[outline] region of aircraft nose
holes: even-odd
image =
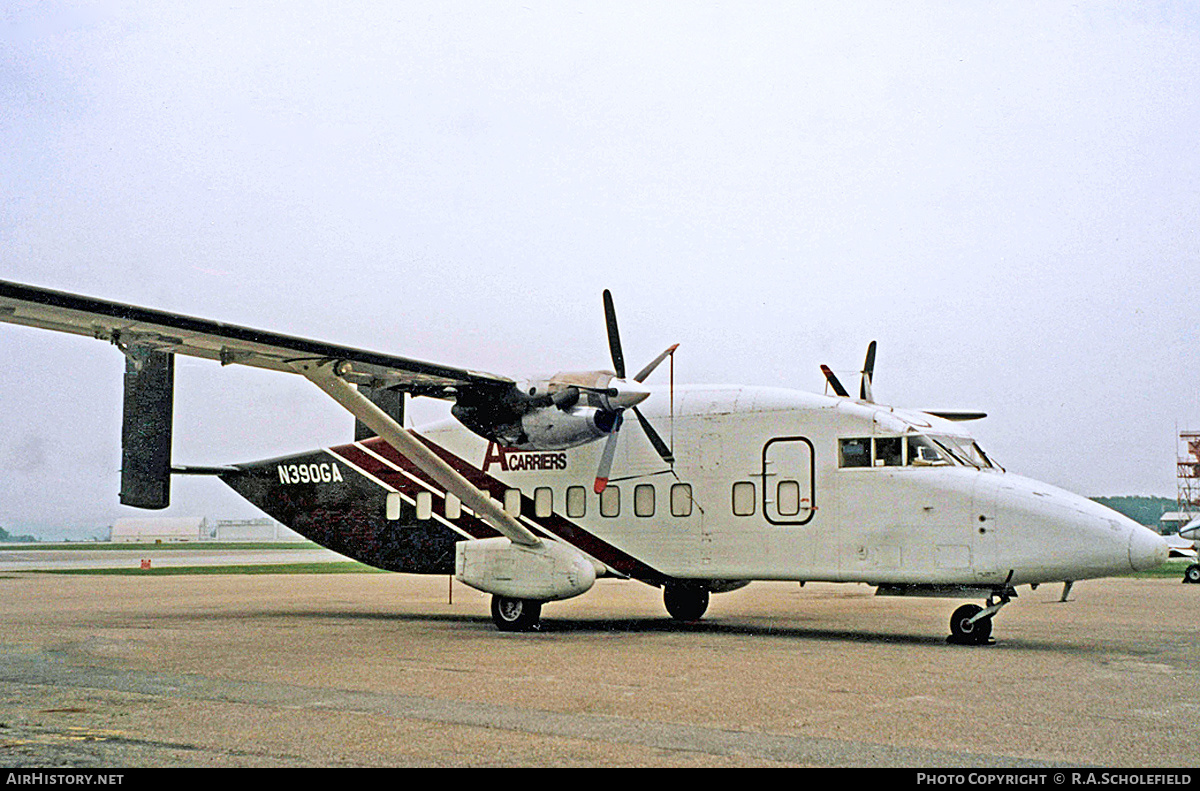
[[[1147,528],[1139,526],[1131,531],[1128,550],[1130,564],[1135,571],[1140,571],[1155,567],[1165,562],[1168,556],[1168,546],[1164,538]]]

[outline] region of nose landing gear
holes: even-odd
[[[1016,597],[1016,591],[1010,588],[993,592],[987,599],[986,608],[971,603],[964,605],[955,610],[950,620],[950,633],[946,642],[963,645],[981,645],[995,643],[991,638],[992,628],[992,619],[1002,607]]]

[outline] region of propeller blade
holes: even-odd
[[[873,402],[872,388],[873,378],[873,371],[875,363],[876,347],[876,341],[872,340],[868,347],[860,388],[860,398],[865,401],[869,402]]]
[[[634,413],[651,443],[659,454],[667,464],[673,465],[675,459],[671,450],[654,429],[647,419],[645,418],[637,407],[633,407]]]
[[[616,377],[620,379],[625,379],[625,365],[619,335],[616,316],[612,296],[609,290],[605,289],[603,295],[605,313],[610,349]]]
[[[829,367],[822,363],[821,368],[828,382],[836,394],[843,397],[849,397],[848,393]]]
[[[638,374],[634,376],[634,381],[643,382],[657,367],[666,357],[672,354],[677,349],[679,344],[675,344],[667,349],[641,370]]]
[[[613,430],[607,437],[594,483],[594,490],[596,494],[602,493],[607,486],[615,453],[622,418],[618,412]]]
[[[983,419],[987,417],[987,413],[978,411],[967,410],[923,409],[919,411],[945,419],[953,421],[967,421]]]

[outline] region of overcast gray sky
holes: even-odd
[[[981,408],[991,415],[973,427],[982,445],[1010,469],[1088,495],[1175,494],[1176,430],[1200,427],[1200,236],[1200,23],[1193,3],[507,3],[289,3],[5,3],[0,10],[0,278],[511,375],[608,365],[600,290],[613,289],[628,359],[645,360],[677,341],[676,380],[823,389],[822,362],[854,381],[868,341],[879,340],[876,398],[902,406]],[[0,527],[104,526],[128,511],[117,504],[122,357],[115,349],[87,339],[4,325],[0,341]],[[304,380],[181,358],[177,378],[175,461],[194,465],[245,461],[346,441],[353,420]],[[215,480],[177,479],[170,514],[239,518],[257,513]],[[418,419],[439,414],[436,403],[413,410]]]

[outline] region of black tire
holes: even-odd
[[[540,624],[540,615],[542,602],[538,601],[512,598],[498,595],[493,595],[491,603],[491,611],[494,622],[498,630],[509,632],[519,632],[536,630]]]
[[[1196,584],[1200,584],[1200,564],[1194,564],[1185,569],[1183,580],[1185,583]]]
[[[675,620],[687,622],[696,621],[703,617],[709,602],[709,592],[707,588],[696,586],[674,584],[665,586],[664,591],[664,603],[668,612]]]
[[[967,645],[979,645],[987,643],[991,637],[992,627],[992,617],[983,618],[971,623],[970,620],[984,608],[974,604],[967,604],[956,609],[951,618],[950,623],[951,633],[948,640],[953,643]]]

